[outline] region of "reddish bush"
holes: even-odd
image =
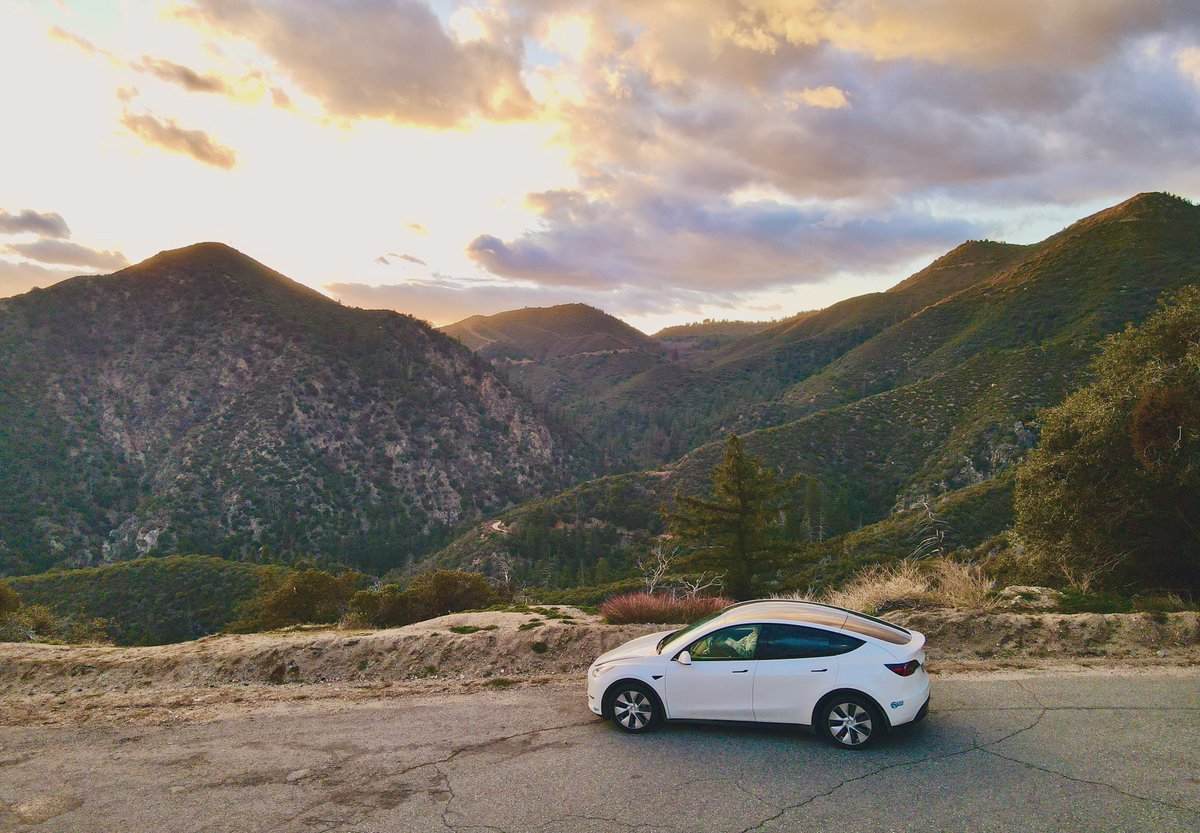
[[[654,623],[690,623],[711,615],[732,604],[733,600],[722,597],[698,597],[692,598],[667,594],[654,594],[635,592],[611,597],[600,606],[599,613],[611,624]]]

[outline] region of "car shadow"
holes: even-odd
[[[735,747],[750,745],[764,746],[783,745],[794,749],[796,745],[839,752],[844,751],[830,744],[810,727],[791,724],[773,724],[726,721],[670,720],[661,724],[646,736],[668,740],[672,746],[700,746],[711,748],[713,744]],[[873,745],[861,752],[866,754],[887,750],[900,750],[922,754],[971,748],[978,739],[978,734],[972,727],[955,723],[944,724],[936,720],[927,719],[917,723],[906,724],[891,729]],[[614,734],[638,741],[640,736],[626,734],[609,721],[607,728]]]

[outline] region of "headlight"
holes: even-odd
[[[593,665],[589,670],[589,675],[593,678],[597,678],[602,675],[613,669],[614,665],[611,663],[607,663],[603,665]]]

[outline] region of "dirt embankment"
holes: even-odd
[[[53,722],[109,718],[121,714],[170,717],[179,710],[202,709],[213,703],[266,703],[313,698],[367,699],[414,691],[443,691],[577,678],[597,655],[636,636],[665,629],[662,625],[610,626],[574,609],[561,608],[569,621],[531,613],[477,613],[455,614],[397,629],[370,631],[303,629],[260,634],[214,636],[184,644],[139,648],[0,644],[0,722]],[[1200,614],[1102,614],[988,613],[942,610],[890,615],[893,620],[927,634],[930,672],[983,671],[1071,665],[1128,667],[1200,664]]]

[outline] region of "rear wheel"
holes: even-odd
[[[875,743],[885,730],[883,719],[873,704],[863,697],[851,694],[842,694],[829,699],[818,712],[817,729],[825,738],[838,747],[857,750],[866,748]]]
[[[633,733],[642,733],[650,730],[662,719],[661,708],[655,696],[646,686],[633,682],[617,684],[611,700],[610,716],[620,729]]]

